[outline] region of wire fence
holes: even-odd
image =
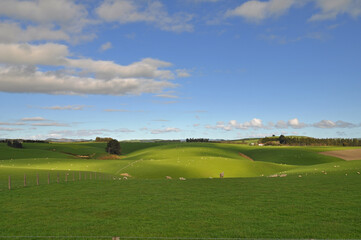
[[[51,171],[53,172],[24,173],[26,174],[15,173],[17,174],[2,175],[0,178],[0,191],[12,190],[29,187],[54,184],[59,183],[68,183],[80,181],[91,181],[112,180],[115,178],[114,175],[96,172],[84,172],[80,171],[76,172],[75,171],[67,172],[64,171],[58,172]]]

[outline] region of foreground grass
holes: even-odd
[[[194,179],[185,181],[173,180],[169,181],[163,180],[94,181],[53,184],[0,192],[0,232],[2,236],[96,236],[161,237],[275,238],[361,238],[361,201],[360,196],[361,176],[355,173],[347,176],[342,174],[305,176],[301,178],[294,176],[283,178],[202,179]]]

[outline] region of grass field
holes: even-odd
[[[0,202],[1,206],[0,231],[2,236],[106,236],[141,237],[175,237],[244,238],[346,238],[357,239],[361,237],[360,177],[354,174],[347,176],[339,174],[331,177],[319,175],[300,178],[296,176],[285,178],[249,178],[227,179],[193,179],[188,181],[164,180],[96,181],[65,183],[20,189],[3,193]]]
[[[341,150],[355,148],[325,147],[263,147],[240,144],[205,143],[150,143],[122,142],[122,156],[115,157],[105,153],[105,143],[52,143],[48,144],[24,143],[24,149],[14,149],[0,143],[0,236],[106,236],[145,237],[274,238],[361,238],[361,174],[361,160],[345,161],[335,157],[319,154],[319,152]],[[127,173],[132,176],[129,181],[119,180],[120,173]],[[12,180],[12,192],[7,189],[9,174]],[[267,178],[273,174],[287,174],[287,177]],[[23,187],[23,174],[27,175],[27,187]],[[225,172],[225,179],[219,179],[219,172]],[[36,174],[40,179],[40,186],[36,186]],[[50,174],[51,184],[47,184],[47,175]],[[172,176],[174,180],[166,180],[164,176]],[[179,181],[178,177],[186,177],[187,181]],[[60,177],[60,183],[55,183],[58,173]],[[94,172],[98,173],[98,179],[94,180]],[[66,174],[69,182],[65,182]],[[104,177],[99,180],[100,173]]]

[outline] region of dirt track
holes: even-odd
[[[252,158],[240,152],[239,151],[239,155],[243,157],[252,161],[254,161]]]
[[[346,150],[334,151],[320,152],[320,154],[327,155],[327,156],[331,156],[343,159],[348,161],[353,160],[361,160],[361,149],[352,149],[350,150]]]

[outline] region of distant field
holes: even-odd
[[[0,143],[0,179],[0,183],[5,181],[9,174],[20,177],[21,173],[54,172],[60,171],[65,172],[96,172],[110,174],[117,176],[122,173],[128,173],[134,178],[143,179],[166,178],[164,176],[192,178],[217,178],[221,172],[225,172],[225,177],[252,177],[267,176],[283,172],[299,172],[306,167],[322,164],[333,166],[333,163],[349,164],[340,158],[319,154],[320,152],[350,149],[356,148],[334,147],[267,147],[251,146],[240,144],[202,143],[151,143],[121,142],[122,154],[119,158],[109,156],[105,151],[105,143],[90,143],[24,143],[24,149],[9,148],[5,143]],[[355,169],[360,165],[357,160]]]

